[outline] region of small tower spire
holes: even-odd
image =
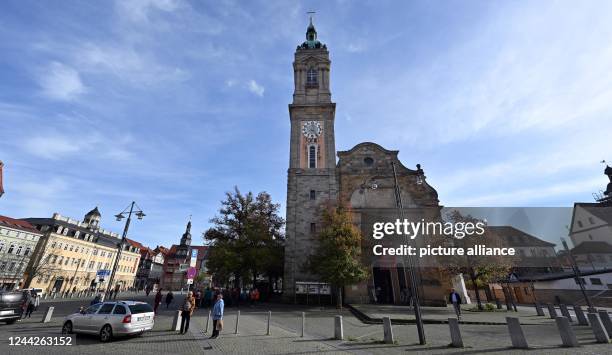
[[[313,23],[313,17],[314,11],[310,11],[306,13],[309,15],[309,24],[307,28],[306,35],[306,41],[301,44],[298,48],[299,49],[325,48],[326,46],[317,40],[317,32]]]

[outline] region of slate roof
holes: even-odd
[[[582,242],[572,249],[572,254],[612,254],[612,245],[608,243],[601,241],[586,241]]]
[[[612,225],[612,206],[605,206],[601,204],[595,203],[576,203],[574,207],[580,207],[584,209],[589,213],[598,218],[604,221],[608,224]]]
[[[33,225],[26,221],[12,218],[5,216],[0,215],[0,225],[10,228],[29,232],[34,233],[41,234],[39,230],[36,229]]]
[[[498,236],[503,239],[504,244],[511,246],[522,247],[554,247],[555,244],[545,241],[527,233],[516,228],[511,226],[488,226],[487,230],[492,232]]]

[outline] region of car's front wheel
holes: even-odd
[[[73,332],[73,325],[71,321],[66,321],[68,322],[65,322],[62,328],[62,334],[72,334]]]
[[[110,325],[107,325],[103,326],[100,332],[100,341],[103,342],[107,342],[111,340],[112,338],[112,329]]]

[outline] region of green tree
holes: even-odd
[[[266,274],[269,278],[278,277],[279,268],[282,276],[283,254],[283,239],[282,228],[285,222],[278,214],[280,205],[273,202],[269,194],[265,192],[261,192],[255,197],[251,191],[243,195],[236,186],[233,192],[226,192],[226,198],[221,203],[218,215],[211,219],[212,227],[204,233],[204,238],[211,243],[211,247],[207,267],[216,279],[227,284],[232,277],[235,288],[239,286],[241,280],[250,280],[255,287],[258,276]]]
[[[323,212],[323,229],[318,236],[318,246],[314,254],[309,257],[309,268],[323,280],[333,285],[338,290],[337,307],[342,308],[342,290],[344,286],[354,284],[365,280],[368,276],[368,268],[362,263],[361,232],[353,225],[350,211],[342,206],[338,207],[331,207]]]

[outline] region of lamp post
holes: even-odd
[[[594,308],[588,295],[586,292],[584,285],[582,281],[581,273],[576,261],[570,249],[569,248],[565,238],[561,238],[561,241],[566,252],[568,256],[574,273],[575,279],[579,286],[585,300],[588,306],[588,312],[595,312],[595,308]]]
[[[132,202],[129,207],[128,207],[121,212],[115,216],[117,221],[120,221],[127,216],[127,220],[126,221],[121,239],[117,247],[117,253],[111,274],[109,280],[105,294],[105,298],[110,294],[113,283],[115,278],[115,274],[118,267],[121,256],[125,243],[127,236],[128,231],[131,220],[132,214],[135,214],[138,219],[142,220],[145,215],[138,205],[133,201]]]
[[[418,290],[418,282],[416,278],[416,264],[412,256],[408,255],[407,257],[411,282],[411,291],[414,303],[413,304],[415,317],[419,339],[419,343],[422,345],[426,344],[426,340],[424,331],[423,322],[421,315],[420,302],[420,298]],[[396,205],[398,209],[400,220],[404,220],[403,201],[402,203],[401,191],[398,184],[395,163],[391,162],[392,167],[394,182]],[[417,184],[421,185],[423,183],[422,172],[420,165],[417,165],[418,171],[417,180]],[[404,235],[406,244],[408,244],[409,240],[407,235]]]

